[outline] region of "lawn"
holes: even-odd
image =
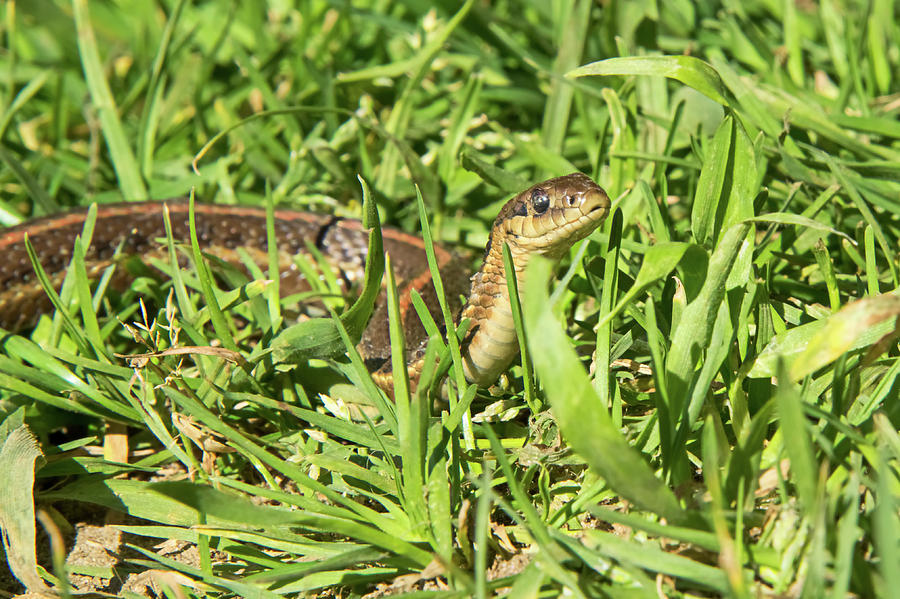
[[[900,259],[900,7],[890,0],[751,1],[419,0],[124,1],[8,0],[0,6],[0,227],[95,204],[189,196],[203,202],[283,207],[351,218],[378,213],[381,223],[433,239],[476,268],[498,210],[513,194],[541,180],[578,171],[591,176],[613,199],[610,218],[556,267],[537,260],[520,289],[524,355],[490,390],[467,385],[460,375],[456,338],[433,334],[428,350],[427,384],[408,394],[398,353],[393,403],[375,386],[354,348],[362,327],[334,277],[317,276],[313,291],[334,314],[296,322],[297,297],[280,298],[266,268],[236,272],[170,235],[153,271],[132,260],[115,264],[138,275],[124,291],[89,279],[80,243],[53,310],[28,329],[0,332],[0,520],[8,569],[0,566],[0,597],[53,586],[62,597],[85,589],[134,597],[661,597],[888,597],[900,587]],[[370,284],[378,285],[382,263],[369,263]],[[311,273],[323,264],[301,259]]]

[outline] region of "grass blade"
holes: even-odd
[[[142,201],[149,198],[132,150],[119,117],[118,110],[107,81],[104,76],[96,41],[91,24],[87,0],[72,0],[79,51],[85,76],[91,95],[94,107],[97,111],[103,133],[109,148],[110,157],[119,179],[124,197],[129,200]]]
[[[575,78],[584,76],[639,75],[661,76],[677,80],[721,104],[728,107],[725,88],[717,72],[707,63],[695,57],[687,56],[643,56],[611,58],[584,65],[567,73],[567,77]]]
[[[615,492],[637,504],[661,514],[673,522],[682,521],[684,514],[671,491],[658,479],[636,451],[627,442],[613,424],[605,407],[601,407],[591,384],[567,338],[550,310],[546,288],[551,271],[550,264],[544,260],[533,260],[526,275],[525,298],[524,302],[527,337],[536,370],[560,427],[573,449],[597,472],[606,479]],[[611,461],[608,456],[617,456]]]
[[[34,593],[52,593],[40,577],[37,569],[35,515],[33,495],[35,464],[43,460],[43,455],[34,436],[23,424],[10,430],[7,426],[0,426],[0,484],[0,527],[3,531],[2,537],[4,550],[8,566],[15,577]]]

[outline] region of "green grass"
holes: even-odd
[[[648,596],[887,596],[897,587],[900,531],[900,363],[897,340],[900,215],[900,8],[888,0],[701,2],[390,2],[144,2],[32,1],[3,4],[0,62],[0,225],[95,202],[194,195],[200,200],[282,205],[358,218],[366,195],[377,202],[382,222],[419,232],[422,213],[435,241],[479,253],[501,202],[531,182],[578,169],[593,176],[613,197],[615,213],[553,276],[545,263],[536,264],[521,292],[530,369],[514,366],[505,384],[489,391],[464,386],[453,369],[449,404],[434,412],[424,390],[386,403],[369,378],[351,343],[371,298],[346,313],[290,328],[276,291],[224,270],[217,284],[194,249],[194,268],[179,270],[173,239],[164,280],[145,275],[121,295],[89,283],[78,257],[58,298],[60,309],[29,331],[0,338],[0,523],[12,542],[7,554],[29,587],[64,576],[61,555],[34,565],[34,505],[95,505],[126,513],[130,547],[115,574],[170,571],[165,596],[362,596],[387,583],[395,593],[455,597]],[[85,452],[116,430],[107,423],[125,425],[135,460],[122,465]],[[175,560],[153,545],[172,538],[196,544],[197,563]],[[436,336],[429,350],[429,381],[459,350]],[[209,349],[132,364],[119,356],[188,346]],[[148,482],[161,469],[177,473],[164,483]]]

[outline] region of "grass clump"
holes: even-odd
[[[574,252],[557,284],[540,262],[528,275],[522,306],[529,372],[516,365],[506,383],[488,392],[457,384],[448,409],[432,413],[421,396],[388,402],[373,385],[349,342],[365,306],[302,337],[329,337],[338,353],[313,344],[300,365],[279,353],[291,304],[241,273],[219,269],[218,283],[188,240],[169,240],[169,259],[155,263],[168,277],[142,276],[120,294],[89,283],[79,245],[56,311],[30,331],[0,338],[0,429],[7,564],[31,590],[50,583],[65,592],[85,579],[114,592],[139,592],[130,575],[151,578],[158,592],[187,596],[363,596],[377,592],[443,596],[833,596],[886,596],[897,586],[900,485],[897,319],[900,133],[897,123],[900,44],[895,6],[886,0],[722,3],[465,2],[251,3],[162,1],[129,5],[39,0],[5,4],[0,93],[0,223],[98,202],[167,198],[192,192],[199,200],[282,205],[354,217],[362,212],[358,176],[369,185],[383,221],[416,232],[423,212],[435,241],[479,252],[501,202],[530,182],[580,169],[594,177],[616,201],[606,225]],[[125,514],[115,565],[64,563],[64,548],[37,563],[32,523],[34,498],[50,536],[90,506]],[[125,436],[131,451],[127,463],[99,451]],[[426,363],[457,352],[435,337]],[[162,352],[137,364],[117,356]],[[162,540],[178,544],[178,556],[154,546]]]

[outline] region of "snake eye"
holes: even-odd
[[[547,195],[546,191],[540,188],[537,188],[532,191],[531,200],[533,208],[536,214],[543,214],[549,208],[550,202],[549,196]]]

